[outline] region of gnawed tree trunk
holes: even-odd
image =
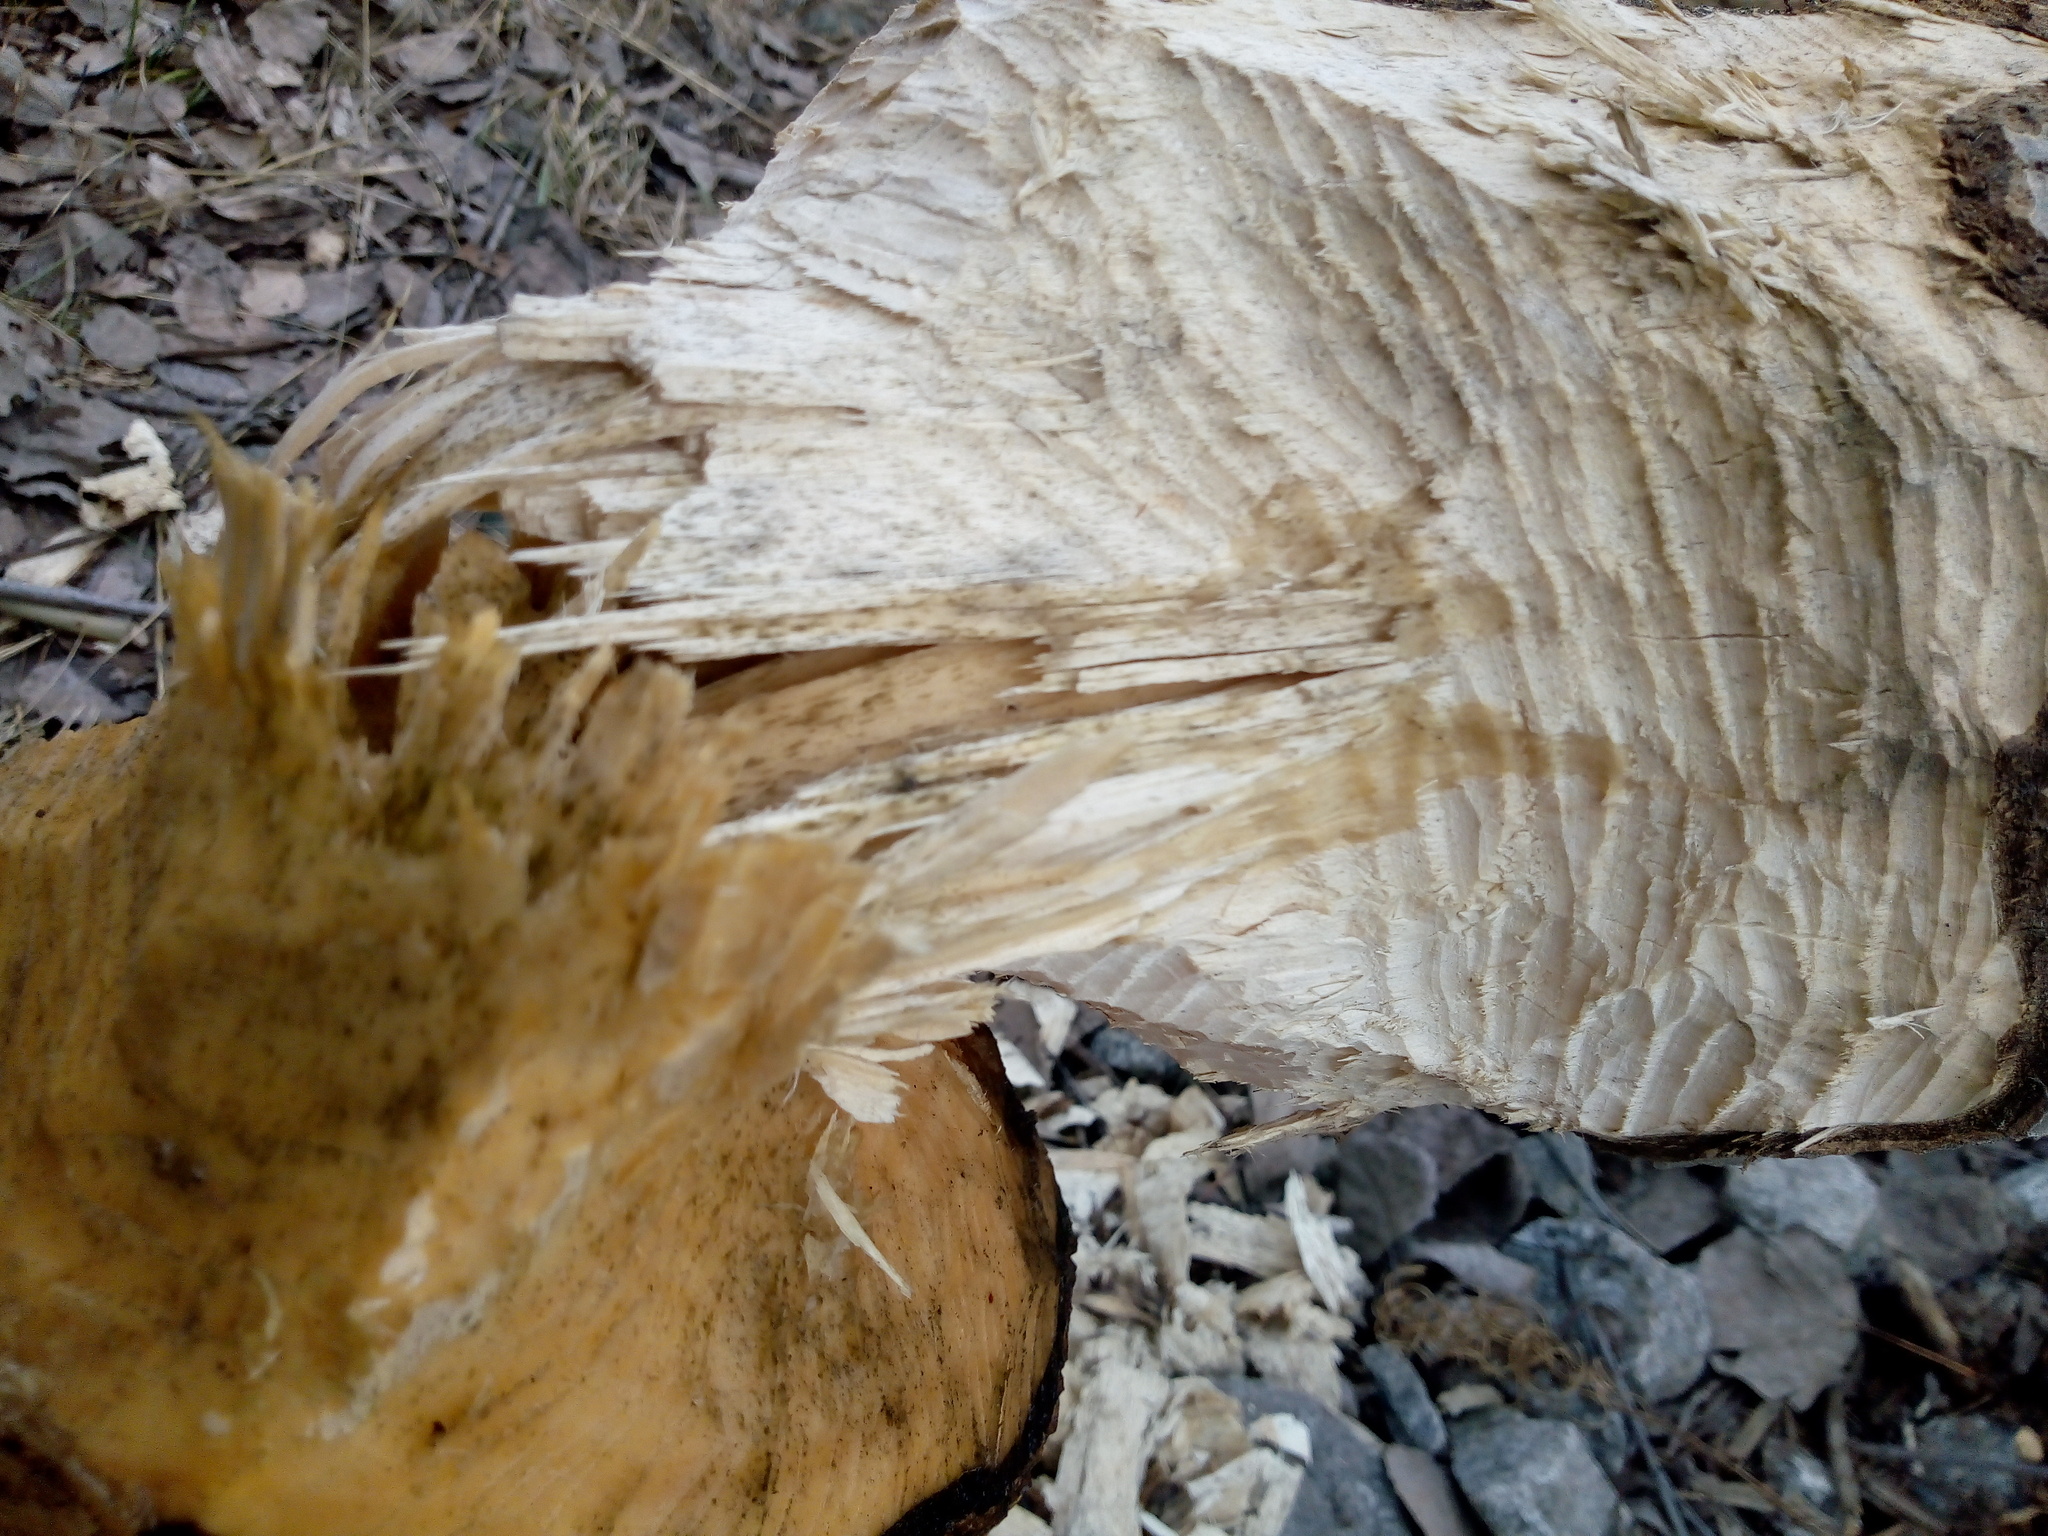
[[[323,449],[318,476],[352,538],[321,566],[322,622],[274,613],[312,536],[253,538],[181,579],[185,684],[161,724],[41,750],[0,778],[10,861],[43,860],[0,933],[35,1005],[7,1038],[12,1121],[1,1346],[86,1465],[231,1530],[522,1530],[539,1488],[625,1530],[877,1530],[951,1479],[993,1490],[1028,1452],[1059,1306],[1049,1185],[958,1046],[987,973],[1022,977],[1108,1010],[1205,1073],[1296,1093],[1327,1128],[1394,1106],[1450,1101],[1665,1151],[1830,1152],[2015,1132],[2042,1113],[2048,731],[2048,348],[2033,303],[2029,83],[2048,71],[2034,40],[1876,0],[1805,16],[1664,15],[1582,0],[1453,13],[1321,0],[1051,0],[907,9],[811,107],[752,202],[653,281],[426,338],[355,371],[278,451],[287,462],[364,386],[417,375]],[[688,1278],[663,1325],[756,1362],[736,1378],[788,1415],[744,1423],[577,1290],[549,1289],[547,1267]],[[862,1404],[886,1477],[809,1449],[801,1507],[746,1458]],[[526,1398],[530,1415],[451,1475],[433,1456],[539,1362],[570,1373]],[[586,1163],[590,1244],[550,1247],[544,1215]],[[841,1307],[838,1366],[763,1323]],[[101,902],[128,955],[35,924]],[[508,522],[527,581],[449,519]],[[984,1290],[1000,1336],[946,1331]],[[374,1013],[388,1058],[344,1033]],[[601,646],[655,653],[621,675]]]
[[[0,777],[0,969],[10,993],[1,1026],[0,1531],[134,1531],[154,1518],[195,1521],[213,1536],[560,1531],[977,1532],[1012,1501],[1052,1424],[1064,1351],[1070,1245],[1048,1158],[1004,1078],[978,986],[866,1021],[845,1001],[890,955],[859,909],[866,875],[822,844],[768,836],[706,844],[725,791],[728,732],[691,715],[689,676],[659,662],[617,672],[609,654],[525,670],[496,636],[499,603],[518,613],[530,588],[488,539],[450,547],[418,601],[359,558],[318,625],[309,567],[329,531],[322,513],[259,471],[220,464],[232,519],[219,562],[191,557],[173,582],[182,682],[157,716],[27,750]],[[389,700],[390,736],[314,658],[318,639],[345,646],[366,595],[450,636],[441,661]],[[867,1088],[858,1123],[802,1075],[806,1051],[824,1047]]]
[[[2042,250],[2023,164],[1995,187],[1963,167],[1983,255],[1955,232],[1943,138],[2014,165],[2032,142],[1983,127],[1984,107],[2048,71],[2035,40],[1878,1],[1801,16],[1665,15],[1586,0],[1477,12],[1254,0],[921,6],[898,16],[798,123],[754,200],[647,286],[522,305],[510,320],[437,337],[358,376],[430,371],[327,450],[321,476],[352,515],[387,501],[396,538],[490,507],[582,576],[584,598],[510,634],[531,655],[614,642],[725,671],[739,658],[786,657],[707,686],[703,703],[759,730],[725,834],[802,832],[869,857],[906,833],[971,839],[1020,767],[1040,825],[999,857],[961,858],[913,883],[892,928],[935,978],[982,968],[1052,985],[1121,1017],[1201,1071],[1296,1093],[1336,1125],[1391,1106],[1447,1100],[1666,1149],[1839,1150],[2015,1131],[2042,1112],[2040,737],[2048,631],[2045,333],[1993,294]]]

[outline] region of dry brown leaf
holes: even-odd
[[[102,92],[96,103],[107,119],[108,126],[122,133],[147,134],[162,132],[185,117],[187,103],[184,93],[175,85],[160,81],[146,85],[116,87]]]
[[[155,327],[144,317],[122,306],[110,304],[101,308],[85,323],[80,332],[82,342],[92,355],[109,366],[130,371],[146,367],[157,360],[161,352],[161,340]]]
[[[54,177],[74,175],[79,165],[73,141],[69,135],[51,133],[39,136],[24,143],[16,152],[0,155],[0,183],[19,187]]]
[[[294,264],[264,261],[249,265],[240,293],[241,308],[249,314],[264,318],[273,318],[296,313],[305,305],[308,295],[306,280]]]
[[[418,135],[420,144],[447,186],[460,197],[483,189],[491,181],[493,162],[491,155],[470,138],[456,133],[436,118],[430,118],[421,127]]]
[[[242,172],[253,171],[264,162],[267,151],[261,136],[241,129],[217,125],[200,130],[193,135],[194,142],[220,165]]]
[[[542,80],[566,79],[572,71],[572,60],[560,40],[538,17],[531,19],[522,38],[517,62],[522,72]]]
[[[124,43],[107,41],[86,42],[73,51],[65,66],[67,74],[81,78],[92,78],[119,68],[127,60],[128,50]]]
[[[309,296],[299,312],[299,318],[305,325],[322,330],[344,328],[369,310],[375,301],[379,287],[376,268],[366,264],[304,274]]]
[[[247,23],[250,38],[257,51],[267,59],[297,65],[308,64],[326,43],[329,24],[326,16],[312,0],[270,0],[248,14]]]
[[[70,110],[79,89],[75,83],[30,70],[19,50],[9,45],[0,48],[0,112],[25,126],[48,126]]]
[[[476,61],[477,39],[470,29],[453,29],[446,31],[421,33],[390,45],[381,51],[380,57],[386,65],[415,85],[435,85],[461,80],[469,74]]]
[[[189,198],[193,190],[193,179],[185,170],[159,154],[152,152],[146,157],[141,189],[150,200],[162,205],[173,206],[181,204]]]
[[[249,51],[231,39],[217,34],[210,34],[193,45],[193,59],[202,76],[229,113],[242,121],[261,126],[269,121],[276,107],[275,97],[255,80],[255,60]]]
[[[252,224],[285,217],[304,206],[302,199],[289,191],[260,185],[206,197],[204,201],[207,208],[221,217],[237,223]]]

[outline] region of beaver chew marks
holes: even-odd
[[[547,596],[480,535],[443,541],[423,592],[381,570],[376,518],[333,559],[324,592],[310,574],[334,541],[325,510],[258,469],[220,463],[230,524],[218,559],[187,558],[172,580],[182,679],[153,716],[27,748],[0,771],[0,1210],[0,1530],[129,1533],[169,1520],[222,1536],[511,1536],[532,1531],[846,1533],[979,1531],[1013,1496],[1049,1428],[1065,1345],[1066,1233],[1050,1166],[974,1018],[987,989],[959,988],[952,1013],[847,1006],[893,955],[862,911],[866,874],[826,844],[779,836],[706,839],[725,802],[731,728],[693,712],[690,675],[653,658],[621,667],[609,652],[523,666],[497,628]],[[368,594],[406,591],[413,633],[444,636],[446,660],[403,681],[374,742],[331,658],[349,656]]]

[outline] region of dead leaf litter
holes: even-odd
[[[200,518],[207,501],[195,415],[258,458],[341,365],[395,331],[491,318],[519,294],[569,295],[646,270],[645,252],[712,231],[758,179],[775,137],[891,8],[884,0],[624,4],[624,0],[404,0],[359,6],[296,0],[203,10],[147,0],[74,0],[67,5],[7,11],[0,48],[0,573],[14,583],[70,587],[128,548],[150,568],[172,518]],[[0,597],[0,754],[28,734],[141,713],[157,695],[162,626],[142,624],[130,644],[25,599]]]

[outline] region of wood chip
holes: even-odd
[[[1093,1374],[1073,1407],[1072,1429],[1062,1451],[1058,1474],[1049,1499],[1054,1509],[1053,1529],[1060,1536],[1140,1536],[1138,1509],[1152,1422],[1169,1400],[1168,1380],[1155,1370],[1114,1361]]]
[[[1289,1224],[1281,1218],[1244,1213],[1225,1206],[1195,1203],[1187,1209],[1191,1257],[1223,1265],[1263,1279],[1300,1269],[1299,1249]]]

